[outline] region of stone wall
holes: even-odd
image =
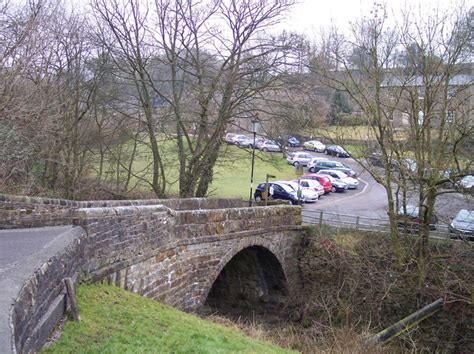
[[[5,195],[0,195],[0,229],[23,228],[64,225],[72,224],[75,209],[84,208],[111,207],[122,206],[147,205],[164,205],[175,210],[202,209],[230,208],[243,207],[243,200],[235,198],[222,199],[212,198],[190,198],[182,199],[178,198],[170,199],[132,200],[77,201],[59,199]]]
[[[163,205],[96,207],[92,204],[74,210],[69,216],[73,218],[74,230],[81,230],[81,234],[58,254],[54,254],[47,263],[35,271],[23,287],[12,309],[13,343],[17,352],[26,352],[40,348],[57,320],[65,311],[63,278],[77,275],[81,282],[104,281],[145,296],[150,297],[184,310],[197,310],[205,301],[214,281],[225,266],[237,253],[249,247],[256,246],[263,247],[274,255],[282,267],[290,292],[300,284],[297,263],[302,237],[300,208],[292,206],[274,206],[268,207],[195,210],[175,210]],[[216,201],[208,204],[218,206],[220,202]]]
[[[6,336],[5,331],[0,330],[0,353],[16,352],[25,353],[30,352],[42,347],[61,318],[63,318],[68,305],[65,294],[64,278],[69,277],[77,280],[77,271],[82,268],[84,260],[84,247],[86,234],[82,228],[71,228],[50,243],[38,253],[32,254],[30,258],[23,263],[17,265],[16,270],[10,270],[11,278],[3,277],[0,284],[8,289],[3,295],[9,297],[1,301],[8,302],[6,306],[12,306],[8,312],[10,318],[1,318],[0,328],[8,327],[14,332]],[[19,279],[25,279],[22,287]],[[10,299],[15,299],[13,306]],[[0,313],[5,313],[2,308]]]
[[[263,246],[272,252],[281,263],[289,283],[296,286],[298,276],[295,271],[297,255],[295,251],[299,249],[301,216],[299,207],[282,206],[251,208],[183,211],[175,211],[162,206],[142,206],[138,207],[92,208],[78,210],[76,223],[86,230],[90,239],[94,241],[86,252],[88,256],[87,271],[91,281],[106,279],[111,283],[126,289],[161,301],[185,310],[194,310],[203,303],[212,284],[226,263],[236,254],[245,248],[253,246]]]

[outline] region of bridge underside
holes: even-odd
[[[257,246],[252,246],[241,251],[232,258],[223,269],[214,283],[204,305],[204,312],[214,312],[226,315],[243,317],[247,314],[254,315],[275,314],[279,312],[288,293],[288,285],[281,265],[276,257],[268,249]]]

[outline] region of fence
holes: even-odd
[[[389,229],[389,222],[388,218],[372,218],[368,217],[334,213],[317,210],[302,209],[302,218],[303,224],[312,225],[317,225],[320,229],[323,224],[338,228],[345,228],[366,231],[374,231],[387,232]],[[447,224],[437,224],[435,230],[430,230],[430,237],[441,239],[449,239],[451,235]]]

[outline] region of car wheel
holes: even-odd
[[[331,190],[331,192],[335,193],[336,192],[336,188],[334,187],[332,187]]]
[[[260,196],[256,196],[255,199],[256,202],[260,202],[262,200]]]
[[[262,150],[263,152],[267,152],[268,150],[268,149],[264,147]]]
[[[296,160],[293,164],[293,165],[296,169],[299,165],[299,162],[297,161]]]
[[[314,167],[310,167],[312,168],[309,168],[309,172],[311,173],[315,173],[315,171]]]

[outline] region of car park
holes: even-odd
[[[325,193],[323,186],[317,180],[301,179],[299,180],[294,180],[293,182],[299,183],[297,182],[299,181],[300,188],[305,189],[310,189],[314,191],[320,196],[324,195]]]
[[[419,206],[407,205],[406,204],[405,208],[402,206],[398,209],[397,214],[397,224],[398,228],[406,231],[413,232],[419,232],[421,220],[419,214]],[[436,215],[432,215],[430,222],[430,230],[436,230],[438,219]]]
[[[316,202],[319,198],[319,194],[315,191],[311,189],[302,188],[298,183],[297,181],[281,181],[276,183],[281,183],[286,184],[292,188],[296,191],[298,196],[298,191],[300,194],[300,202],[305,203],[312,203]]]
[[[302,176],[301,179],[315,180],[319,182],[323,187],[325,194],[326,194],[330,193],[332,189],[332,185],[330,179],[327,175],[312,174],[309,174]]]
[[[331,145],[326,147],[325,152],[328,155],[339,157],[349,157],[351,156],[349,152],[348,152],[342,147],[338,145]]]
[[[326,145],[325,145],[321,142],[317,140],[308,140],[310,141],[306,141],[303,145],[304,150],[308,150],[316,152],[324,152],[326,148]]]
[[[299,204],[299,199],[297,193],[293,188],[286,184],[275,182],[263,182],[258,185],[254,193],[254,197],[257,202],[267,199],[277,199],[286,200],[290,202],[295,205]]]
[[[347,166],[338,161],[333,161],[329,160],[326,158],[322,159],[317,159],[313,164],[309,165],[308,164],[309,169],[309,173],[310,172],[314,173],[324,169],[329,169],[344,168],[349,169]]]
[[[324,174],[329,175],[336,179],[340,180],[348,185],[349,189],[357,189],[359,185],[359,181],[356,179],[348,176],[343,172],[336,170],[329,169],[327,170],[321,170],[317,173],[322,174]]]
[[[290,136],[287,140],[287,142],[288,146],[293,147],[300,147],[300,142],[296,137]]]
[[[327,175],[331,183],[332,189],[331,187],[331,192],[343,192],[349,189],[349,188],[348,184],[339,179],[337,179],[329,175]]]
[[[471,241],[474,241],[474,211],[465,209],[461,209],[453,219],[449,226],[449,230],[451,238],[465,238]]]
[[[298,167],[299,165],[304,166],[308,165],[308,163],[312,160],[313,156],[305,152],[296,152],[288,154],[287,159],[287,163],[294,166],[294,167]]]
[[[280,152],[281,150],[279,145],[275,142],[271,140],[265,140],[267,141],[263,141],[258,147],[261,151],[268,152]]]

